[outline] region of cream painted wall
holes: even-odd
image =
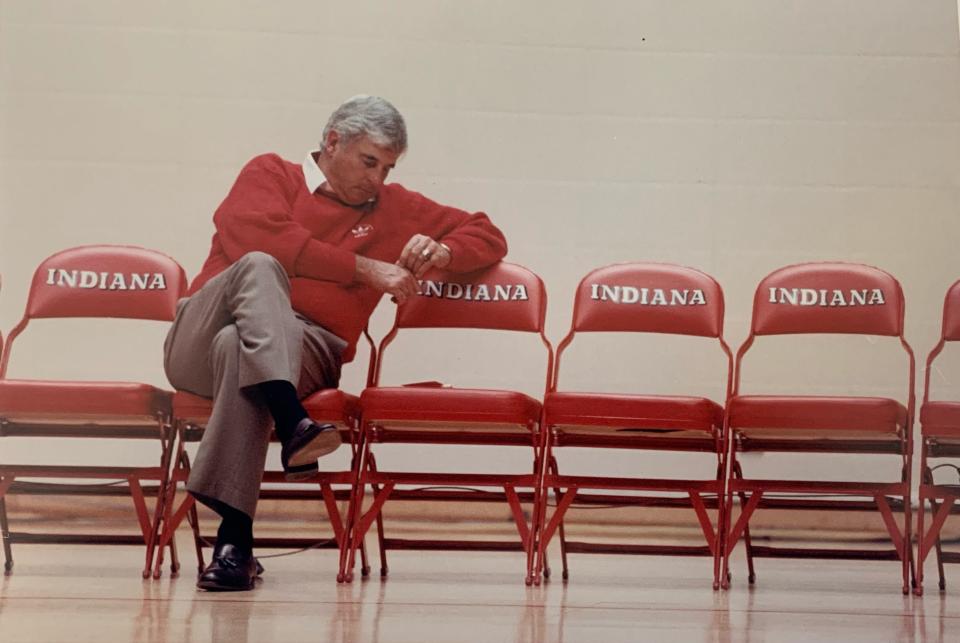
[[[716,276],[727,292],[727,339],[735,346],[746,336],[753,289],[762,275],[791,262],[836,259],[878,264],[902,280],[908,302],[907,335],[921,356],[936,342],[943,293],[960,274],[957,255],[960,166],[960,72],[956,4],[951,0],[790,0],[539,2],[408,0],[404,2],[37,0],[0,0],[0,328],[7,332],[19,318],[33,266],[58,249],[87,242],[133,243],[164,250],[195,274],[208,250],[212,212],[247,158],[271,150],[297,160],[315,143],[327,115],[342,99],[359,92],[384,94],[407,115],[412,144],[393,179],[445,202],[490,213],[511,240],[510,258],[543,275],[550,293],[548,335],[556,342],[566,330],[574,287],[582,275],[598,265],[625,260],[673,261],[698,267]],[[15,353],[10,376],[132,377],[162,384],[160,324],[142,333],[132,324],[45,323],[23,337]],[[797,351],[766,341],[746,371],[746,390],[866,391],[901,394],[905,383],[902,358],[889,343],[819,338]],[[440,377],[449,383],[518,387],[538,396],[543,391],[543,354],[528,336],[459,343],[444,333],[398,344],[385,374],[394,382]],[[565,362],[565,386],[723,394],[718,354],[704,365],[695,350],[666,339],[643,342],[635,355],[599,338]],[[344,373],[344,389],[358,391],[364,379],[365,353]],[[938,383],[944,396],[958,395],[956,370],[944,369]],[[383,335],[393,314],[385,303],[372,320],[375,336]],[[674,470],[681,461],[661,458],[644,463],[654,472]],[[3,451],[30,460],[30,446],[4,443]],[[876,349],[883,351],[880,362],[857,363]],[[574,457],[570,466],[591,465],[591,457]],[[780,465],[764,456],[755,471]],[[478,367],[466,356],[479,350]]]

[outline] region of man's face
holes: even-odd
[[[351,205],[361,205],[375,198],[390,172],[396,164],[399,154],[388,148],[375,145],[368,136],[362,135],[344,142],[335,131],[331,131],[325,143],[324,153],[328,160],[327,166],[324,171],[330,188],[344,202]]]

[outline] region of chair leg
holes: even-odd
[[[9,529],[8,517],[6,510],[5,497],[0,496],[0,538],[2,538],[4,555],[4,575],[11,575],[14,564]]]
[[[369,562],[365,538],[360,545],[361,567],[361,576],[365,578],[369,576],[371,569]]]
[[[187,513],[187,520],[192,532],[197,562],[198,573],[202,573],[205,567],[203,552],[203,541],[200,534],[199,520],[199,516],[195,502]]]
[[[547,544],[544,539],[544,533],[547,523],[547,514],[549,491],[546,487],[545,480],[549,462],[553,461],[556,469],[555,459],[552,454],[552,446],[550,442],[549,432],[545,431],[542,438],[543,442],[535,451],[534,464],[534,472],[538,478],[534,492],[534,503],[531,519],[531,547],[532,565],[528,565],[528,575],[524,582],[528,585],[534,584],[539,585],[542,578],[549,578],[551,572],[547,555]]]
[[[943,559],[942,546],[941,540],[939,534],[938,535],[935,543],[937,566],[938,566],[939,582],[938,588],[943,593],[946,589],[946,584]],[[937,507],[931,498],[931,504],[935,513]]]
[[[723,536],[721,540],[722,544],[722,560],[720,576],[720,587],[725,590],[730,588],[731,573],[729,567],[729,561],[731,550],[730,540],[732,531],[734,524],[732,511],[733,495],[730,491],[730,486],[728,482],[726,493],[724,499],[724,517],[725,523]],[[729,477],[733,478],[734,467],[740,467],[736,462],[735,455],[732,453],[730,457],[731,461]]]
[[[381,564],[380,573],[381,578],[386,578],[389,573],[389,569],[387,559],[383,516],[382,511],[377,514],[376,520],[380,563]],[[374,498],[379,492],[379,485],[371,485],[374,492]],[[363,540],[362,544],[366,542]]]
[[[565,581],[569,579],[569,571],[565,535],[564,521],[561,521],[558,528],[558,534],[560,546],[562,569],[562,579]],[[556,459],[551,455],[549,465],[554,476],[559,476],[558,465]],[[560,488],[554,488],[555,500],[559,504],[562,494]]]
[[[748,568],[748,584],[754,584],[756,579],[753,557],[751,537],[748,523],[745,527],[743,536],[744,540],[746,556]],[[739,462],[734,464],[734,470],[735,476],[739,479],[743,478],[742,470]],[[745,493],[742,491],[738,494],[741,502],[741,507],[745,506],[747,502],[747,498]]]
[[[718,459],[716,478],[721,489],[717,492],[717,510],[716,529],[714,541],[714,552],[713,587],[714,591],[719,590],[720,586],[720,577],[722,565],[722,558],[725,544],[726,524],[725,482],[726,472],[726,464],[724,456],[720,455]],[[719,446],[717,451],[722,454],[723,447]]]
[[[908,453],[903,469],[903,479],[905,488],[902,499],[904,510],[904,532],[902,549],[903,569],[903,595],[910,594],[911,588],[917,588],[916,574],[914,566],[913,550],[912,527],[911,486],[912,481],[911,458]]]

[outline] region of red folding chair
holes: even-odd
[[[323,501],[334,536],[328,540],[305,536],[287,537],[256,537],[254,548],[296,548],[339,549],[346,539],[349,522],[342,518],[337,501],[349,502],[357,474],[360,443],[360,406],[358,397],[336,389],[324,389],[303,400],[304,407],[315,421],[337,425],[343,441],[351,449],[351,467],[347,470],[320,470],[310,478],[297,481],[292,489],[281,469],[267,469],[261,481],[270,485],[261,489],[260,500]],[[195,499],[187,493],[179,504],[175,503],[177,484],[186,481],[190,473],[190,461],[184,445],[199,441],[212,410],[212,400],[179,390],[173,397],[173,411],[178,437],[172,482],[169,486],[162,531],[159,542],[161,547],[173,541],[176,529],[186,517],[192,529],[199,573],[204,569],[203,546],[211,546],[216,537],[202,535]],[[364,331],[370,350],[368,378],[376,361],[376,349],[368,333]],[[163,560],[162,552],[155,563],[154,578],[160,578]],[[362,549],[362,573],[365,577],[369,572],[365,549]],[[317,485],[318,489],[304,489],[303,485]]]
[[[8,538],[9,526],[4,494],[0,492],[0,540],[2,540],[4,555],[4,564],[5,574],[10,572],[13,566],[12,551]],[[2,360],[4,349],[3,335],[0,331],[0,360]],[[2,288],[2,276],[0,276],[0,288]]]
[[[946,590],[943,564],[960,562],[960,552],[942,550],[940,533],[960,496],[960,482],[954,484],[934,483],[933,472],[936,468],[947,467],[960,474],[960,468],[948,461],[931,468],[930,458],[960,458],[960,401],[930,401],[932,363],[942,351],[947,343],[960,340],[960,281],[956,281],[948,291],[944,301],[941,339],[928,356],[926,364],[924,397],[920,412],[921,436],[921,479],[919,489],[917,577],[916,594],[923,595],[924,562],[932,549],[936,549],[940,591]],[[924,531],[925,511],[925,502],[930,502],[932,521],[928,530]]]
[[[24,316],[7,338],[0,367],[0,436],[43,438],[103,438],[155,440],[159,448],[158,467],[20,465],[0,463],[0,501],[7,492],[80,494],[125,489],[132,497],[141,530],[138,535],[84,534],[41,534],[10,532],[5,518],[2,524],[7,573],[13,568],[10,543],[144,544],[146,548],[144,575],[148,574],[154,555],[160,507],[168,477],[173,438],[169,392],[147,384],[124,381],[87,382],[83,381],[9,379],[6,374],[14,342],[31,320],[45,318],[120,318],[171,322],[176,302],[186,289],[185,271],[170,257],[151,250],[126,246],[95,245],[72,248],[55,254],[43,261],[34,273]],[[126,482],[125,487],[68,483],[53,485],[13,481],[26,478],[113,480]],[[157,508],[152,517],[147,509],[143,481],[156,481]],[[176,561],[176,552],[171,548],[171,556]]]
[[[721,582],[728,588],[729,556],[741,535],[745,535],[750,583],[754,582],[753,557],[901,560],[904,593],[909,591],[912,568],[910,509],[912,426],[914,407],[914,354],[903,335],[904,301],[900,284],[889,274],[874,267],[845,263],[808,263],[781,268],[762,280],[755,293],[750,334],[736,354],[734,391],[727,405],[726,421],[732,446],[728,482],[728,525],[732,520],[730,504],[735,493],[741,498],[740,515],[727,534]],[[829,333],[897,337],[908,358],[906,405],[887,397],[776,395],[744,395],[740,390],[743,357],[758,336]],[[752,545],[746,527],[756,508],[879,510],[894,549],[792,548]],[[889,482],[761,479],[745,478],[738,455],[745,452],[824,453],[900,456],[899,480]],[[902,528],[896,523],[895,510],[903,510]],[[867,501],[840,498],[836,496],[865,497]],[[817,455],[810,455],[811,464],[815,464]]]
[[[732,377],[732,355],[722,336],[724,305],[722,289],[713,278],[695,269],[670,264],[626,263],[599,268],[586,275],[577,287],[571,329],[558,347],[554,373],[544,400],[544,425],[546,436],[545,474],[539,488],[537,514],[542,522],[538,542],[537,570],[550,575],[544,563],[547,545],[559,528],[564,580],[568,578],[567,553],[702,555],[714,557],[714,587],[719,587],[720,545],[726,460],[722,405],[703,397],[558,391],[561,356],[579,332],[659,333],[716,338],[727,361],[724,396],[728,395]],[[597,506],[682,506],[694,509],[707,544],[703,546],[622,544],[568,541],[563,530],[563,517],[574,503]],[[677,452],[711,453],[716,465],[698,475],[691,471],[681,479],[565,475],[560,473],[554,451],[561,447],[576,447]],[[556,491],[557,507],[547,523],[547,499],[550,488]],[[717,510],[716,522],[710,519],[708,507]],[[655,493],[625,495],[623,491]],[[583,493],[591,488],[605,493]]]
[[[361,394],[363,438],[360,472],[350,511],[353,526],[350,546],[342,548],[339,581],[351,581],[355,552],[369,528],[377,520],[381,562],[381,576],[387,576],[387,550],[466,550],[523,551],[527,556],[527,581],[532,579],[533,551],[532,531],[523,511],[518,488],[529,488],[528,498],[532,502],[540,465],[542,449],[539,425],[542,403],[519,391],[448,387],[435,383],[407,386],[380,386],[380,376],[384,351],[402,329],[478,329],[537,333],[547,350],[548,366],[552,367],[553,349],[543,333],[546,302],[545,288],[540,278],[522,266],[503,262],[467,276],[430,272],[422,282],[419,296],[399,307],[393,327],[381,343],[373,384]],[[385,537],[381,512],[385,502],[390,498],[410,500],[483,501],[507,501],[520,538],[509,541],[402,539]],[[516,447],[528,449],[532,460],[529,470],[509,474],[489,473],[386,471],[377,469],[372,446],[384,444],[411,444]],[[372,503],[361,516],[364,488],[369,485],[375,490]],[[503,488],[500,492],[462,487]],[[480,453],[470,453],[479,462]]]

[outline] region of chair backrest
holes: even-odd
[[[773,271],[761,281],[755,293],[750,334],[736,354],[734,394],[739,390],[742,358],[757,336],[800,334],[853,334],[898,337],[910,360],[909,403],[912,414],[914,395],[914,353],[903,336],[905,304],[901,285],[892,275],[878,268],[861,264],[838,262],[818,262],[792,265]]]
[[[575,295],[573,316],[569,332],[559,345],[550,390],[555,390],[559,373],[560,356],[578,332],[623,332],[656,333],[698,336],[718,339],[731,365],[732,355],[722,336],[724,316],[724,296],[719,283],[704,272],[680,265],[644,262],[634,262],[609,265],[591,271],[580,281]],[[728,387],[732,369],[728,367]]]
[[[33,318],[119,318],[168,321],[173,319],[177,302],[187,290],[186,273],[174,259],[157,251],[137,247],[113,245],[91,245],[67,249],[50,256],[39,265],[34,273],[23,317],[8,337],[0,367],[0,377],[5,376],[11,344]]]
[[[945,341],[955,341],[960,340],[960,280],[957,280],[948,290],[945,297],[943,309],[942,336]]]
[[[384,349],[391,343],[400,329],[427,328],[461,328],[516,331],[537,333],[547,347],[551,366],[553,356],[552,347],[546,339],[544,329],[547,296],[543,281],[526,267],[507,262],[500,262],[482,270],[465,274],[454,274],[436,270],[429,272],[421,279],[418,295],[397,308],[394,325],[381,342],[373,384],[378,382]]]
[[[901,286],[895,278],[880,269],[860,264],[831,262],[798,264],[776,270],[763,279],[757,289],[754,299],[751,335],[829,333],[903,336],[904,300]]]
[[[924,382],[924,402],[929,401],[931,367],[934,360],[944,348],[945,343],[960,340],[960,279],[951,285],[945,296],[942,315],[941,336],[939,342],[932,350],[928,356],[926,363]]]

